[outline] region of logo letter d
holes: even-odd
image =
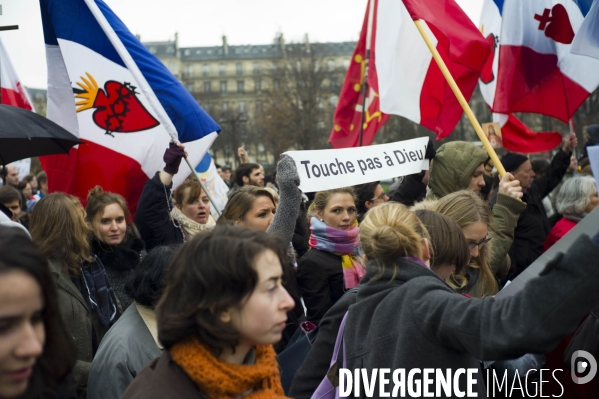
[[[583,350],[579,350],[574,352],[571,358],[571,374],[573,382],[577,384],[585,384],[591,381],[595,376],[597,372],[597,363],[594,357],[588,352]],[[578,377],[575,373],[582,373],[590,367],[589,373],[584,377]],[[577,365],[576,358],[583,358],[587,361],[579,362]]]

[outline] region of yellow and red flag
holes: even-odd
[[[355,49],[341,90],[337,107],[334,114],[334,125],[329,140],[332,147],[339,148],[357,147],[359,145],[360,125],[362,118],[362,113],[365,112],[363,120],[363,134],[362,145],[371,145],[377,131],[390,117],[380,111],[380,101],[378,93],[378,83],[375,64],[375,53],[371,50],[368,63],[366,62],[367,37],[370,1],[374,1],[374,13],[376,14],[377,0],[369,0],[360,36]],[[376,18],[373,18],[370,41],[372,49],[375,38],[376,26]],[[363,86],[368,65],[368,84],[365,103],[363,99]]]

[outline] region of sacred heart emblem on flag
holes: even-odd
[[[480,80],[485,84],[491,83],[495,78],[493,71],[493,64],[495,56],[496,51],[498,46],[498,38],[495,34],[491,33],[485,38],[490,45],[491,51],[487,60],[484,65],[482,70]]]
[[[81,112],[93,108],[95,110],[92,116],[94,123],[112,137],[112,133],[132,133],[150,129],[160,124],[147,110],[137,97],[139,93],[135,92],[136,87],[129,83],[110,80],[104,84],[104,88],[100,89],[96,81],[90,74],[86,72],[87,78],[82,76],[83,83],[77,82],[81,89],[72,89],[75,93],[77,112]]]
[[[557,4],[550,9],[545,8],[542,15],[535,14],[534,19],[539,21],[539,30],[544,30],[545,35],[557,42],[564,44],[569,44],[573,41],[575,34],[570,21],[566,8],[561,4]]]

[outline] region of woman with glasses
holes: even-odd
[[[386,194],[379,181],[372,182],[354,186],[353,187],[356,193],[358,199],[357,204],[357,218],[358,222],[361,222],[364,216],[369,209],[389,201],[389,198]]]
[[[474,192],[467,190],[462,190],[447,195],[439,200],[432,202],[426,202],[416,207],[429,209],[451,217],[460,226],[468,244],[470,255],[470,260],[467,266],[458,273],[454,273],[445,281],[458,292],[465,293],[474,297],[482,298],[494,295],[499,291],[499,284],[496,275],[498,271],[491,268],[491,260],[493,248],[491,244],[493,233],[488,230],[492,224],[491,212],[485,202]]]

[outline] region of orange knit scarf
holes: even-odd
[[[240,398],[257,399],[285,398],[281,384],[278,366],[274,350],[271,345],[256,346],[255,351],[255,365],[242,365],[232,364],[217,358],[198,340],[194,339],[172,345],[170,352],[171,357],[176,364],[180,366],[201,391],[211,398],[220,399]]]

